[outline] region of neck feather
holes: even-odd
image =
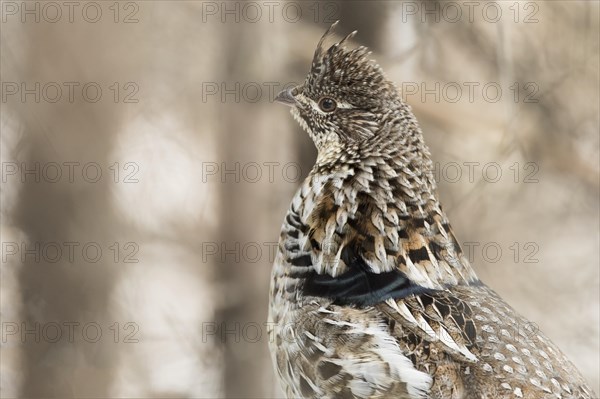
[[[375,272],[387,272],[397,267],[415,282],[426,287],[439,288],[450,285],[471,283],[478,280],[457,240],[438,199],[429,152],[423,141],[421,132],[415,122],[403,120],[410,129],[399,134],[386,137],[386,142],[374,140],[368,145],[360,145],[345,151],[338,151],[324,162],[317,163],[305,184],[305,196],[302,206],[304,215],[311,229],[311,241],[321,243],[315,268],[318,272],[338,276],[347,269],[340,257],[343,248],[348,245],[357,246],[367,265]]]

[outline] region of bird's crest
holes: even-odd
[[[321,38],[315,50],[312,65],[314,67],[323,63],[323,59],[327,52],[330,52],[334,49],[338,48],[342,48],[345,43],[356,35],[357,31],[356,30],[347,35],[340,41],[334,44],[327,49],[325,47],[325,43],[327,39],[333,35],[335,29],[339,22],[340,21],[336,21],[330,26]]]
[[[338,89],[351,88],[357,93],[368,92],[372,94],[372,90],[393,90],[393,85],[388,84],[384,75],[379,66],[368,57],[371,53],[367,47],[363,46],[354,47],[346,46],[358,31],[353,31],[331,45],[327,47],[330,38],[334,35],[334,31],[339,21],[335,21],[321,38],[314,53],[311,69],[306,81],[306,86],[310,94],[316,92],[321,88],[326,88],[332,85]]]

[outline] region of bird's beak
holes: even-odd
[[[295,106],[298,104],[295,98],[291,92],[295,89],[291,88],[289,88],[282,91],[275,97],[274,101],[278,102],[285,105],[291,106]]]

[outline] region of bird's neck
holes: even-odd
[[[341,152],[330,152],[330,159],[338,155],[338,163],[316,165],[307,182],[314,194],[310,200],[308,216],[312,226],[313,238],[329,244],[322,251],[321,272],[338,275],[345,271],[338,258],[341,248],[349,242],[359,242],[368,265],[376,272],[385,272],[398,267],[413,281],[427,287],[436,288],[458,284],[468,284],[478,280],[462,250],[439,201],[429,153],[420,135],[420,131],[416,131],[414,136],[406,135],[398,139],[397,143],[373,143],[369,146],[361,145],[359,154],[354,156]]]

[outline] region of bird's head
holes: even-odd
[[[366,142],[379,141],[386,135],[394,134],[396,130],[393,125],[398,122],[399,111],[404,105],[395,86],[387,80],[379,66],[368,58],[370,53],[366,47],[349,48],[345,46],[356,32],[351,33],[338,42],[326,49],[325,42],[331,34],[336,22],[327,31],[321,39],[315,52],[310,72],[303,84],[283,91],[277,96],[276,101],[292,106],[292,114],[313,140],[319,153],[335,152],[364,147]]]

